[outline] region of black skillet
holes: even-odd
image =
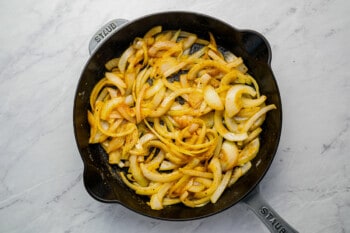
[[[282,111],[281,100],[277,84],[270,66],[271,60],[271,49],[266,39],[259,33],[249,30],[238,30],[219,20],[202,14],[187,12],[166,12],[149,15],[129,22],[121,19],[113,20],[108,23],[94,35],[89,46],[91,56],[83,70],[77,88],[74,103],[74,111],[73,115],[75,136],[78,148],[84,164],[84,182],[86,189],[90,195],[99,201],[109,203],[119,203],[135,212],[154,218],[166,220],[188,220],[206,217],[220,212],[232,206],[241,201],[247,204],[250,208],[265,224],[273,232],[297,232],[280,217],[264,200],[259,193],[258,185],[271,165],[277,149],[280,137],[282,124]],[[107,155],[99,145],[88,145],[89,131],[89,125],[87,119],[87,111],[89,107],[89,96],[94,86],[104,75],[104,64],[110,59],[119,55],[128,47],[135,37],[141,37],[151,28],[158,25],[162,25],[164,30],[170,29],[175,30],[179,29],[197,34],[201,38],[208,38],[208,32],[212,32],[217,40],[217,44],[243,58],[245,63],[249,69],[249,73],[255,77],[260,87],[260,92],[267,96],[267,104],[276,104],[277,110],[269,111],[263,126],[263,131],[260,136],[261,142],[260,152],[252,162],[252,167],[246,175],[241,178],[232,188],[227,189],[216,204],[209,204],[199,208],[189,208],[182,205],[169,206],[160,211],[150,209],[144,197],[137,195],[123,184],[116,173],[117,169],[108,165],[106,161]]]

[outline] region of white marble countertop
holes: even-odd
[[[150,13],[172,10],[196,11],[216,17],[238,28],[255,30],[264,34],[271,44],[273,56],[272,66],[279,85],[283,104],[283,129],[279,148],[273,164],[260,185],[262,194],[275,210],[300,232],[341,233],[350,232],[350,78],[348,69],[350,65],[350,46],[348,40],[350,33],[349,1],[343,0],[268,1],[194,0],[169,1],[163,0],[142,1],[130,0],[77,1],[59,0],[46,1],[39,0],[13,0],[0,2],[0,25],[2,32],[0,38],[0,232],[85,232],[147,232],[151,233],[160,232],[269,232],[244,205],[240,204],[214,216],[194,221],[178,222],[161,221],[138,215],[119,205],[99,203],[89,196],[84,187],[82,179],[83,164],[75,144],[72,119],[73,99],[80,74],[88,58],[88,44],[91,37],[98,28],[111,19],[120,18],[131,20]]]

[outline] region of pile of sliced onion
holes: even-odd
[[[138,37],[119,57],[111,59],[105,64],[106,70],[105,75],[95,86],[90,96],[90,109],[87,114],[90,127],[90,136],[89,143],[99,143],[109,155],[109,164],[119,166],[121,170],[119,174],[124,183],[137,194],[149,197],[149,204],[152,209],[159,210],[166,206],[181,203],[190,207],[200,207],[210,202],[216,203],[227,187],[231,186],[250,169],[252,161],[258,153],[260,146],[259,135],[262,131],[261,127],[266,117],[267,112],[276,108],[274,105],[266,105],[266,96],[260,94],[258,85],[255,79],[247,73],[247,68],[241,58],[228,51],[221,53],[211,32],[208,41],[192,33],[180,30],[172,31],[163,31],[160,25],[149,30],[142,38]]]

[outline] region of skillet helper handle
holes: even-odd
[[[256,215],[265,225],[272,233],[298,233],[298,231],[296,230],[291,226],[276,213],[272,208],[263,198],[260,193],[259,188],[259,187],[255,188],[243,201]]]
[[[128,20],[122,19],[114,19],[105,24],[105,25],[95,33],[90,41],[89,46],[89,54],[91,55],[99,46],[104,41],[110,37],[113,33],[115,31],[123,25],[128,22]]]
[[[272,54],[271,47],[269,43],[265,37],[261,34],[255,31],[249,30],[245,30],[241,32],[241,36],[242,46],[250,56],[254,57],[257,61],[260,61],[266,63],[270,65],[271,64]]]

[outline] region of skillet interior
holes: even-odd
[[[240,31],[221,21],[204,15],[186,12],[166,12],[147,16],[133,21],[123,26],[95,51],[87,63],[81,75],[76,92],[73,117],[76,141],[84,164],[84,182],[87,192],[96,199],[103,202],[119,203],[132,210],[144,215],[156,218],[171,220],[189,220],[212,215],[232,206],[246,196],[261,180],[270,166],[276,152],[281,132],[282,116],[281,102],[278,88],[272,71],[270,67],[271,50],[266,40],[259,34],[253,31],[246,30]],[[152,211],[146,203],[146,199],[137,195],[127,187],[123,183],[115,173],[115,169],[110,167],[106,161],[107,155],[99,145],[88,145],[89,131],[89,125],[87,119],[87,111],[89,107],[89,96],[94,86],[104,74],[104,64],[110,59],[120,55],[129,45],[135,37],[141,36],[151,28],[158,25],[162,25],[164,30],[170,29],[175,30],[180,29],[195,33],[202,38],[208,38],[208,31],[212,32],[217,40],[217,44],[231,51],[242,58],[249,69],[249,73],[254,76],[260,87],[260,91],[267,96],[267,104],[274,103],[278,109],[269,112],[263,126],[263,131],[261,135],[261,150],[252,162],[252,169],[232,187],[225,192],[216,204],[209,204],[200,208],[188,208],[182,205],[167,207],[161,211]]]

